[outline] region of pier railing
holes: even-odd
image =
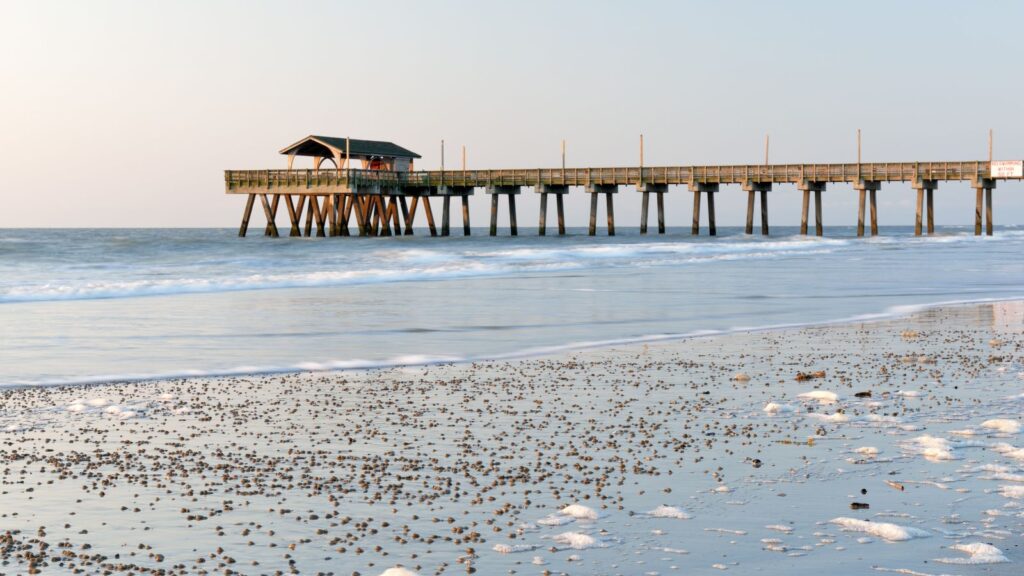
[[[578,186],[603,185],[720,183],[724,184],[765,183],[800,183],[804,181],[855,183],[859,181],[900,182],[927,180],[968,181],[991,177],[989,163],[984,161],[949,162],[739,165],[638,167],[508,169],[488,170],[438,170],[407,172],[349,169],[251,170],[225,170],[227,192],[245,193],[252,189],[287,188],[309,189],[336,188],[352,189],[356,187],[411,188],[446,186],[461,187],[559,185]]]

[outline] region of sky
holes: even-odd
[[[566,139],[568,167],[637,165],[639,134],[645,135],[645,166],[762,163],[765,134],[770,134],[772,163],[856,162],[856,129],[863,130],[863,161],[987,160],[989,129],[994,129],[995,160],[1024,159],[1023,3],[918,1],[780,2],[589,1],[349,1],[0,1],[0,227],[237,227],[245,199],[224,194],[223,169],[285,168],[279,149],[309,134],[389,140],[422,154],[418,168],[438,168],[442,138],[450,168],[466,145],[469,168],[557,167],[562,139]],[[949,183],[936,192],[937,224],[972,224],[975,199],[967,184]],[[913,224],[915,196],[908,185],[890,184],[878,195],[882,224]],[[995,223],[1024,223],[1024,183],[1000,183],[994,195]],[[838,184],[824,194],[825,225],[856,222],[855,192]],[[792,186],[781,186],[770,196],[772,225],[798,223],[801,198]],[[742,225],[747,198],[736,185],[717,196],[718,225]],[[670,227],[689,224],[691,204],[685,189],[672,189],[666,203]],[[619,227],[639,219],[639,195],[624,188],[615,205]],[[568,202],[568,224],[585,223],[587,197],[577,189]],[[520,199],[520,225],[531,222],[537,196],[527,191]],[[472,200],[474,224],[486,225],[487,199],[480,193]]]

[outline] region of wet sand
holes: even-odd
[[[317,574],[603,574],[822,573],[1018,574],[1024,557],[1024,353],[1024,302],[1008,302],[924,311],[906,319],[728,335],[579,352],[555,357],[465,365],[9,390],[0,392],[0,573]]]

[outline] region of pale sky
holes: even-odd
[[[447,141],[447,165],[456,165],[461,145],[468,146],[469,168],[557,167],[561,140],[567,139],[569,167],[637,165],[639,133],[645,134],[645,166],[761,163],[764,134],[771,133],[771,161],[780,163],[856,161],[856,128],[863,129],[864,161],[986,160],[988,128],[995,128],[995,159],[1023,159],[1024,2],[863,1],[751,2],[445,1],[418,2],[90,1],[0,1],[0,162],[0,227],[237,227],[244,200],[223,194],[223,169],[284,168],[278,149],[310,133],[394,141],[423,155],[418,168],[437,168],[440,139]],[[937,224],[972,224],[974,198],[966,184],[946,184],[936,193]],[[881,224],[913,224],[914,196],[908,186],[888,185],[879,196]],[[995,223],[1024,223],[1024,184],[1001,182],[994,199]],[[855,222],[855,195],[847,186],[825,192],[825,225]],[[776,226],[799,222],[799,196],[790,185],[771,195],[771,220]],[[735,186],[718,195],[719,225],[742,225],[746,196]],[[615,206],[618,226],[636,226],[640,195],[624,188]],[[667,200],[669,226],[688,225],[691,196],[674,189]],[[586,222],[585,194],[575,190],[568,205],[570,226]],[[527,190],[520,199],[520,226],[535,225],[536,196]],[[486,225],[486,198],[479,192],[473,201],[474,225]]]

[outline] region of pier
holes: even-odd
[[[389,142],[310,136],[280,151],[289,157],[287,170],[225,170],[226,193],[247,197],[238,236],[246,236],[251,215],[258,201],[267,220],[263,235],[279,237],[278,215],[286,212],[290,236],[371,236],[412,235],[417,213],[422,213],[431,236],[450,236],[452,198],[458,198],[464,235],[470,235],[469,200],[479,188],[490,198],[490,236],[498,235],[497,222],[503,203],[507,205],[511,236],[519,234],[515,200],[525,187],[540,195],[538,234],[547,234],[548,196],[554,195],[558,235],[565,235],[564,195],[575,189],[590,195],[589,235],[597,235],[600,196],[604,196],[607,235],[615,235],[614,201],[620,190],[636,191],[641,205],[640,233],[647,234],[651,195],[655,197],[658,233],[666,232],[665,198],[670,186],[684,186],[693,195],[691,234],[700,235],[702,219],[710,236],[716,235],[715,195],[731,186],[748,195],[745,233],[754,234],[755,208],[759,208],[761,234],[769,235],[769,192],[791,186],[802,194],[800,234],[809,234],[811,202],[814,206],[814,235],[823,236],[822,202],[829,185],[849,184],[858,195],[857,236],[878,235],[877,198],[883,183],[909,183],[916,194],[915,235],[934,234],[934,192],[942,182],[968,182],[975,193],[975,235],[993,235],[993,193],[998,181],[1024,179],[1024,161],[991,161],[809,164],[649,166],[580,168],[413,170],[417,154]],[[292,169],[295,156],[312,156],[314,168]],[[441,204],[440,231],[436,228],[433,202]],[[362,163],[352,168],[352,160]]]

